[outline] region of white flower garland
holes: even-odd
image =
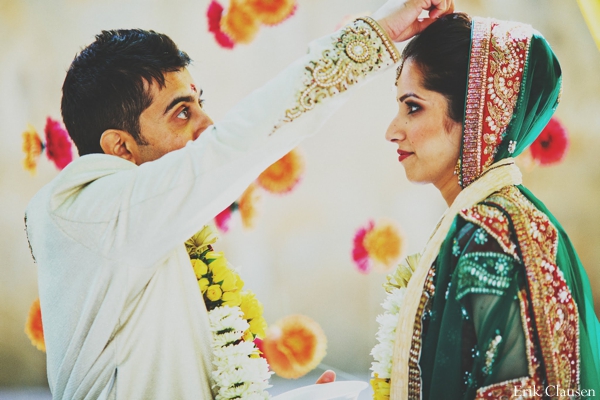
[[[219,306],[210,311],[208,315],[212,334],[213,362],[216,368],[212,373],[217,392],[216,400],[238,399],[243,400],[261,400],[272,398],[265,390],[270,387],[268,380],[272,374],[265,359],[259,356],[259,352],[253,341],[243,341],[244,332],[249,328],[249,324],[243,317],[243,313],[240,307]]]
[[[404,300],[407,284],[416,268],[420,257],[419,253],[407,257],[404,262],[399,265],[394,272],[387,277],[387,283],[383,285],[388,294],[382,304],[385,313],[378,315],[377,320],[379,327],[376,337],[378,342],[371,351],[374,361],[371,368],[372,374],[371,382],[374,392],[373,398],[377,400],[389,399],[390,393],[393,354],[395,343],[396,330],[399,320],[399,312]]]
[[[398,323],[399,311],[403,301],[406,289],[405,287],[400,288],[394,288],[387,296],[382,305],[385,312],[377,317],[377,321],[380,325],[376,337],[378,342],[371,351],[371,354],[375,360],[372,364],[371,371],[382,379],[390,379],[392,368],[392,359],[395,340],[396,328]]]

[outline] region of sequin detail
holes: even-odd
[[[497,330],[495,337],[491,340],[487,350],[485,354],[485,363],[483,367],[483,374],[488,375],[491,371],[498,352],[498,347],[502,340],[502,337]]]
[[[502,296],[509,287],[511,283],[515,268],[515,263],[513,258],[502,253],[488,252],[473,252],[462,255],[457,264],[456,271],[458,284],[457,291],[457,300],[461,300],[465,296],[469,294],[489,294]]]
[[[482,245],[486,243],[488,239],[488,237],[484,229],[480,228],[478,228],[474,235],[474,240],[478,245]]]

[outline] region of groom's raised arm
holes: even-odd
[[[69,168],[82,170],[80,178],[73,187],[74,178],[79,172],[67,173],[54,184],[51,203],[54,220],[86,247],[98,249],[100,255],[135,260],[138,265],[151,265],[186,239],[236,199],[263,170],[297,145],[301,139],[314,133],[319,127],[346,99],[350,90],[398,61],[399,55],[392,42],[377,23],[369,18],[360,18],[332,35],[317,40],[310,45],[308,54],[298,60],[265,85],[240,102],[220,121],[206,129],[199,138],[155,161],[138,166],[115,157],[107,161],[105,155],[91,155],[76,160]],[[101,176],[86,176],[85,171],[107,171]],[[73,207],[73,202],[80,203],[81,207]],[[89,163],[107,164],[100,167]]]

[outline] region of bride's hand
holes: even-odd
[[[399,42],[406,40],[419,33],[438,18],[454,11],[454,0],[388,0],[383,6],[370,16],[376,20],[392,40]],[[419,17],[423,11],[429,11],[429,18],[420,20]]]
[[[335,372],[331,370],[327,370],[320,376],[316,382],[316,384],[322,384],[334,382],[336,378],[336,376]]]

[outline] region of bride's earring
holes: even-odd
[[[455,166],[454,171],[454,175],[455,175],[459,176],[460,174],[461,166],[461,162],[460,157],[459,157]]]

